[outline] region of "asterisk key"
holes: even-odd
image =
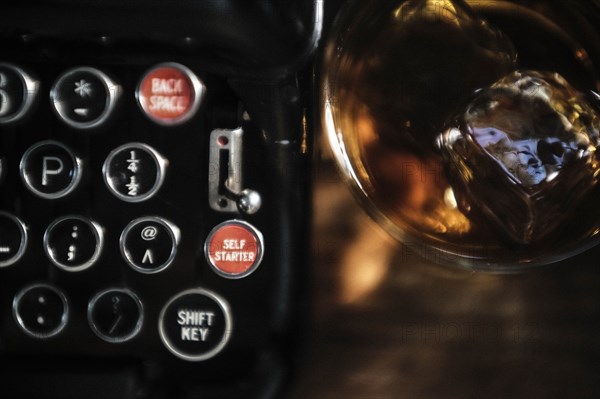
[[[75,90],[74,88],[75,93],[82,97],[89,96],[92,94],[92,84],[83,79],[78,82],[75,82]]]

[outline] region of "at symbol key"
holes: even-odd
[[[137,219],[128,224],[121,235],[120,242],[120,248],[124,259],[131,267],[139,272],[148,274],[160,272],[168,267],[173,262],[175,258],[180,237],[179,229],[172,223],[160,217],[152,216]]]

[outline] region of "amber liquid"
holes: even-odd
[[[371,213],[384,216],[396,236],[416,238],[413,245],[424,246],[419,250],[430,256],[450,253],[482,263],[511,264],[553,261],[575,251],[595,234],[592,225],[569,227],[563,236],[555,238],[556,242],[521,248],[505,241],[485,223],[471,218],[467,210],[457,207],[456,198],[448,181],[446,168],[436,147],[436,137],[452,121],[452,117],[476,90],[490,84],[514,69],[558,72],[573,86],[592,101],[600,86],[594,59],[600,56],[600,42],[587,32],[581,20],[600,19],[600,15],[579,14],[575,8],[553,9],[543,2],[525,2],[529,7],[506,1],[470,1],[475,15],[466,17],[474,26],[454,37],[447,21],[423,24],[423,31],[408,32],[415,36],[396,40],[393,35],[407,35],[407,30],[397,20],[388,28],[384,28],[387,16],[372,14],[369,19],[382,31],[359,36],[365,43],[353,43],[346,38],[345,46],[349,54],[339,62],[339,73],[335,80],[338,85],[335,121],[345,137],[347,153],[355,166],[362,191],[376,207]],[[514,48],[518,60],[511,66],[510,51],[502,40],[496,53],[506,50],[505,57],[495,58],[494,52],[481,51],[476,40],[493,40],[497,31],[505,35]],[[478,34],[480,20],[496,29],[492,33],[468,38],[476,43],[463,45],[461,34]],[[587,215],[573,215],[577,219],[585,219]],[[458,51],[448,50],[457,44]]]

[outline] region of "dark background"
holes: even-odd
[[[600,275],[597,249],[563,263],[515,275],[491,275],[438,266],[422,259],[410,249],[394,242],[361,211],[329,161],[322,161],[317,165],[314,199],[313,267],[315,323],[312,329],[312,341],[300,377],[296,382],[292,398],[346,399],[389,398],[600,398]]]

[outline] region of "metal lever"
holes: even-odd
[[[234,212],[248,214],[253,214],[259,210],[262,202],[260,194],[254,190],[242,188],[242,155],[243,129],[239,128],[234,130],[218,129],[212,131],[210,136],[209,175],[209,204],[212,209],[221,212]]]

